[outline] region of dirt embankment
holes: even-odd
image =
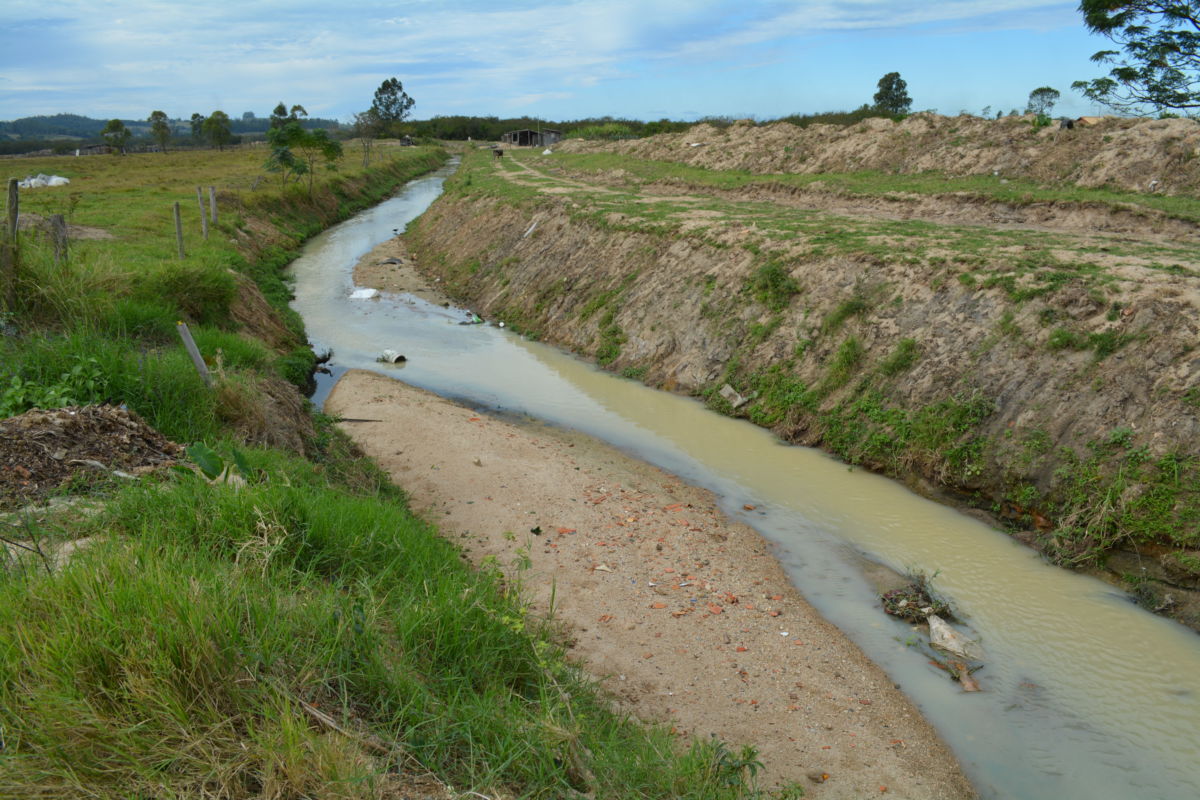
[[[1145,234],[1110,231],[1104,209],[1051,229],[1017,230],[1005,223],[942,224],[926,217],[915,226],[898,227],[869,207],[838,209],[725,199],[693,189],[688,197],[641,194],[636,186],[600,186],[531,153],[514,165],[467,166],[447,193],[406,234],[421,267],[482,312],[660,388],[704,395],[714,407],[773,428],[787,441],[824,447],[853,462],[897,476],[920,489],[1006,518],[1016,535],[1066,564],[1110,567],[1146,604],[1195,626],[1200,624],[1200,537],[1200,358],[1196,357],[1200,295],[1191,229]],[[513,197],[471,188],[497,176],[537,194]],[[638,152],[671,145],[652,141],[621,146]],[[1118,133],[1134,126],[1117,121],[1106,124]]]
[[[867,170],[904,173],[936,171],[952,175],[992,175],[1095,187],[1107,186],[1128,190],[1194,194],[1200,187],[1200,124],[1190,119],[1143,120],[1108,117],[1064,131],[1057,122],[1035,130],[1032,115],[989,120],[971,116],[946,117],[920,112],[898,123],[888,119],[870,119],[848,128],[835,125],[813,125],[802,129],[785,122],[758,127],[743,123],[723,129],[703,124],[683,132],[618,143],[570,140],[557,147],[564,152],[620,152],[640,158],[674,161],[711,169],[742,170],[754,173],[843,173]]]

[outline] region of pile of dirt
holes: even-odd
[[[853,126],[815,125],[803,128],[782,122],[759,126],[742,122],[723,129],[703,123],[683,132],[621,142],[570,140],[557,147],[564,152],[619,152],[646,159],[674,161],[711,169],[743,170],[758,174],[790,173],[809,174],[874,170],[893,173],[936,171],[952,175],[983,175],[1075,184],[1082,187],[1111,187],[1134,191],[1152,191],[1173,194],[1200,190],[1200,123],[1190,119],[1149,120],[1109,117],[1063,130],[1057,123],[1036,129],[1031,115],[990,120],[968,115],[947,117],[921,112],[898,122],[883,118],[868,119]]]
[[[121,407],[105,405],[67,407],[49,410],[34,409],[20,415],[0,420],[0,508],[17,506],[45,497],[80,473],[121,471],[134,474],[172,464],[183,449],[145,423],[137,414]]]

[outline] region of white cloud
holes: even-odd
[[[180,104],[168,113],[184,115],[217,94],[241,108],[267,108],[282,98],[343,117],[367,105],[378,82],[395,74],[418,101],[421,114],[430,113],[425,98],[452,89],[478,101],[482,113],[503,97],[511,107],[571,97],[571,91],[640,73],[646,64],[765,63],[774,59],[754,48],[832,31],[893,30],[915,25],[967,21],[983,15],[1013,14],[1016,21],[1031,11],[1068,5],[1046,0],[822,0],[580,0],[562,3],[543,0],[500,4],[478,0],[360,2],[338,7],[309,0],[211,0],[205,3],[121,0],[105,3],[101,14],[94,3],[63,0],[52,5],[28,0],[9,0],[5,7],[8,24],[21,24],[23,36],[46,31],[44,63],[9,64],[0,46],[0,69],[8,79],[0,99],[0,118],[52,110],[12,107],[27,102],[32,91],[78,92],[81,113],[106,105],[107,90],[146,85],[146,105]],[[55,63],[63,48],[82,55],[73,66]],[[463,98],[438,100],[446,106]],[[19,101],[3,99],[20,91]]]

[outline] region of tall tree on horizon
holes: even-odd
[[[167,115],[162,110],[154,110],[147,119],[150,123],[150,130],[152,138],[157,142],[164,153],[167,151],[167,144],[171,135],[171,129]]]
[[[129,130],[120,119],[111,119],[106,124],[101,133],[102,138],[111,146],[123,154],[125,153],[125,147],[132,135]]]
[[[1045,86],[1034,89],[1030,93],[1027,104],[1026,112],[1038,115],[1048,115],[1054,106],[1060,98],[1061,93],[1052,87]]]
[[[879,81],[877,85],[878,90],[873,98],[875,107],[884,112],[891,115],[902,115],[910,112],[912,101],[907,92],[907,84],[900,76],[900,72],[891,72],[884,75]]]
[[[220,110],[216,110],[203,121],[202,128],[205,138],[220,151],[232,140],[232,135],[230,123],[230,119],[226,113]]]
[[[371,109],[387,131],[393,135],[397,135],[399,123],[408,117],[410,110],[415,102],[404,90],[401,82],[394,77],[383,82],[375,92]]]

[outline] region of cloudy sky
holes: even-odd
[[[1070,90],[1070,82],[1103,73],[1088,57],[1109,43],[1084,31],[1076,3],[1044,0],[478,0],[402,0],[332,3],[327,0],[159,1],[6,0],[0,36],[0,119],[66,112],[141,120],[157,108],[176,118],[221,109],[236,117],[249,110],[265,117],[278,101],[303,104],[311,115],[344,119],[369,106],[379,82],[395,75],[416,101],[415,118],[449,114],[529,115],[558,120],[607,115],[646,119],[692,119],[707,115],[770,118],[792,113],[847,109],[869,102],[883,73],[900,71],[917,110],[934,109],[945,114],[1024,106],[1031,89],[1049,84],[1064,94],[1055,113],[1097,113]]]

